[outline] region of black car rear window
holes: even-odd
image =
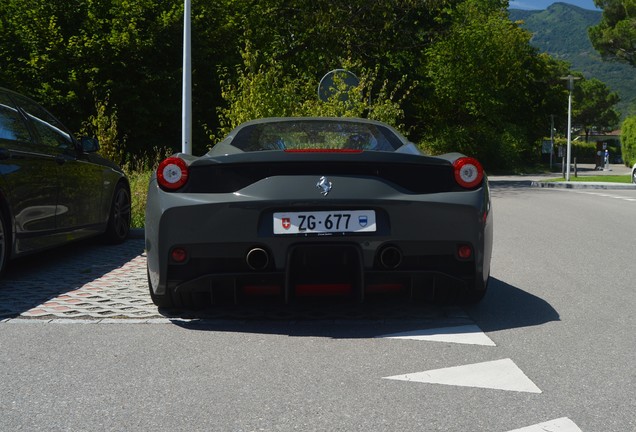
[[[232,145],[244,151],[279,150],[330,150],[371,150],[392,152],[404,144],[389,128],[369,123],[343,122],[312,120],[300,120],[296,121],[289,121],[258,123],[241,128],[231,142]]]

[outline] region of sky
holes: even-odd
[[[585,9],[594,10],[601,10],[595,7],[594,0],[561,0],[557,1],[553,0],[515,0],[517,1],[509,0],[509,8],[513,9],[534,10],[543,10],[555,2],[559,2],[571,4]]]

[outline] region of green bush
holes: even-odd
[[[632,166],[636,161],[636,116],[629,117],[623,122],[621,130],[621,139],[623,155],[623,160],[626,166]]]
[[[81,132],[82,135],[92,136],[98,139],[100,147],[99,153],[104,157],[118,164],[122,164],[124,160],[125,139],[121,141],[118,136],[118,115],[116,106],[109,107],[109,98],[108,94],[104,100],[95,100],[95,114],[90,116],[87,121],[83,124]]]
[[[155,170],[161,160],[171,155],[172,151],[166,148],[162,149],[154,147],[150,154],[145,153],[142,155],[128,160],[123,166],[123,168],[129,180],[131,192],[131,226],[134,228],[141,228],[145,226],[145,211],[146,207],[148,186],[152,172]]]
[[[151,170],[145,171],[135,171],[127,173],[131,189],[131,199],[132,203],[131,210],[131,227],[136,228],[141,228],[145,226],[145,211],[147,199],[147,194],[148,186],[151,175]]]
[[[434,154],[453,152],[459,152],[478,159],[483,162],[487,170],[506,170],[518,167],[522,162],[533,161],[539,156],[529,155],[529,147],[522,138],[518,138],[524,136],[523,131],[519,131],[514,125],[505,125],[499,130],[479,124],[467,125],[453,125],[437,131],[434,137],[425,138],[420,145],[427,153]],[[537,155],[539,150],[536,148]]]
[[[593,164],[596,163],[597,143],[595,142],[585,142],[576,140],[571,142],[572,159],[576,158],[577,163]],[[608,143],[607,148],[609,151],[611,161],[614,161],[616,157],[621,157],[621,148],[617,140],[614,140]],[[567,144],[567,139],[563,138],[557,138],[555,141],[555,156],[557,153],[558,146],[563,146],[565,155]]]

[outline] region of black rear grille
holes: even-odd
[[[168,288],[178,306],[205,308],[212,305],[271,302],[288,304],[296,302],[313,301],[317,298],[322,298],[329,302],[360,302],[411,301],[438,302],[453,301],[454,297],[473,287],[477,276],[474,260],[460,260],[452,254],[426,253],[427,249],[444,248],[423,244],[418,253],[402,256],[393,262],[381,261],[377,256],[371,268],[365,268],[363,264],[363,253],[355,243],[300,243],[289,247],[285,268],[277,268],[272,260],[264,269],[250,269],[244,256],[222,257],[194,257],[183,264],[172,264],[168,266]],[[398,243],[393,246],[401,251],[404,247]],[[386,248],[379,248],[378,256]]]
[[[358,177],[377,178],[389,183],[402,192],[409,194],[416,194],[437,193],[458,190],[458,186],[454,181],[452,167],[448,165],[438,165],[354,162],[350,161],[334,162],[297,162],[244,163],[196,165],[190,167],[189,180],[186,186],[181,190],[185,193],[230,193],[238,191],[265,178],[276,176],[324,175],[331,176],[336,175]]]

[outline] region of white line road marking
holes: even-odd
[[[473,364],[395,376],[383,377],[386,379],[416,382],[480,388],[533,393],[543,393],[540,389],[521,371],[511,359],[504,359],[493,361]]]
[[[464,325],[462,326],[417,330],[406,332],[383,335],[378,338],[407,339],[425,341],[430,341],[477,345],[490,346],[497,346],[477,325]]]
[[[509,431],[510,432],[582,432],[580,428],[573,422],[567,417],[562,418],[539,424]]]

